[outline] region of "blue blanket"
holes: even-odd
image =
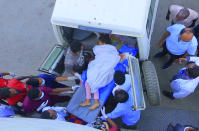
[[[109,96],[115,86],[115,83],[113,79],[108,85],[104,87],[99,90],[100,97],[99,99],[100,107],[93,111],[90,111],[89,108],[91,106],[83,107],[79,106],[79,104],[86,100],[86,92],[84,87],[80,87],[75,93],[69,103],[67,107],[67,111],[72,114],[85,121],[89,123],[94,121],[98,115],[100,111],[101,107],[102,108]],[[127,71],[126,70],[125,65],[124,67],[122,63],[119,63],[115,68],[116,71],[119,70],[123,72]],[[87,71],[84,71],[82,74],[83,85],[85,85],[85,81],[87,80],[87,75],[86,77]],[[91,103],[94,104],[94,100],[92,99],[91,98]]]

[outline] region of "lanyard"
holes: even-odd
[[[184,77],[192,80],[193,78],[190,77],[186,74],[187,70],[188,69],[185,69],[180,72]]]

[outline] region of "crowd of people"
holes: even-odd
[[[127,60],[128,53],[126,54],[119,54],[115,46],[111,45],[111,40],[109,35],[105,34],[101,34],[99,37],[98,44],[94,46],[93,51],[94,55],[84,52],[84,48],[83,44],[79,41],[73,41],[70,46],[66,51],[65,58],[65,68],[67,69],[67,73],[72,74],[70,77],[64,76],[58,76],[47,74],[40,74],[37,76],[20,76],[16,77],[14,73],[10,72],[6,73],[0,73],[1,77],[0,82],[0,92],[1,104],[5,106],[2,108],[2,112],[5,111],[2,115],[2,117],[8,117],[13,115],[13,111],[15,114],[19,114],[26,117],[32,117],[32,114],[39,113],[39,117],[45,119],[53,119],[63,121],[67,121],[67,117],[71,115],[67,112],[66,105],[62,107],[55,106],[55,104],[68,101],[71,99],[70,95],[65,96],[59,95],[64,92],[67,94],[67,92],[73,94],[79,87],[84,86],[86,90],[86,100],[78,105],[83,107],[88,106],[90,111],[97,109],[100,105],[99,100],[99,89],[107,85],[114,79],[116,86],[112,92],[114,101],[116,101],[115,107],[110,113],[106,114],[105,107],[101,110],[101,117],[97,118],[93,124],[89,123],[87,124],[97,128],[102,128],[116,131],[119,130],[115,123],[110,119],[113,119],[121,117],[125,127],[134,126],[140,118],[140,111],[136,111],[132,110],[133,104],[133,99],[130,76],[127,71],[123,71],[123,72],[119,70],[115,71],[116,65],[122,61]],[[87,70],[87,78],[85,82],[85,86],[81,83],[83,83],[81,75],[84,70]],[[60,83],[64,81],[75,81],[75,85],[71,87],[62,83]],[[101,127],[97,127],[97,123],[98,119],[105,122],[101,123]],[[94,94],[94,103],[95,104],[91,105],[91,94]],[[14,77],[11,79],[7,79],[3,78],[7,75]],[[111,127],[107,126],[110,125]]]
[[[25,117],[31,117],[32,113],[40,113],[40,118],[47,119],[52,119],[62,121],[67,121],[66,117],[71,115],[67,112],[66,105],[59,107],[54,105],[61,102],[66,102],[70,100],[71,96],[59,95],[64,92],[73,93],[82,86],[85,86],[86,99],[79,106],[83,107],[88,106],[90,111],[92,111],[100,107],[99,98],[99,90],[114,80],[115,86],[112,92],[113,99],[116,103],[115,108],[109,113],[105,113],[105,106],[101,110],[101,116],[98,117],[94,123],[87,123],[91,126],[103,130],[118,131],[119,129],[112,119],[121,117],[125,128],[136,125],[140,118],[141,111],[132,110],[133,104],[133,97],[131,85],[131,77],[129,74],[128,70],[123,71],[115,70],[117,64],[127,59],[128,53],[122,54],[119,53],[114,45],[111,45],[111,40],[109,35],[101,34],[98,40],[98,44],[93,49],[93,54],[84,51],[84,45],[79,41],[72,41],[69,48],[66,50],[65,59],[65,68],[68,73],[72,74],[72,76],[57,76],[46,74],[40,74],[37,76],[26,76],[16,77],[14,73],[10,72],[4,73],[0,73],[0,100],[1,104],[0,111],[5,113],[0,114],[1,117],[9,117],[14,115],[12,114],[19,114]],[[161,93],[172,100],[175,99],[184,98],[194,92],[199,82],[199,57],[194,56],[199,48],[197,37],[199,40],[199,23],[196,27],[195,24],[199,16],[199,14],[194,10],[177,5],[171,5],[166,16],[167,21],[171,18],[171,26],[168,27],[158,43],[159,48],[163,48],[162,52],[157,53],[154,57],[159,58],[169,54],[171,58],[163,65],[162,69],[167,69],[175,62],[182,64],[183,61],[187,62],[186,67],[182,68],[172,79],[170,84],[171,88],[171,92],[165,90]],[[84,70],[87,70],[87,78],[84,85],[82,82],[81,75]],[[174,126],[170,123],[167,131],[178,131],[179,125]],[[70,86],[60,83],[64,81],[75,81],[75,86]],[[181,126],[182,129],[187,131],[196,130],[196,128],[189,126]],[[6,74],[14,77],[11,79],[5,79]],[[91,105],[92,94],[94,94],[94,104]],[[98,126],[99,122],[101,122],[103,126]]]
[[[162,91],[162,94],[172,100],[177,99],[181,99],[186,97],[193,93],[197,87],[199,82],[199,49],[199,44],[198,46],[199,40],[199,24],[195,26],[196,22],[197,21],[199,16],[198,12],[191,9],[178,5],[174,4],[169,6],[168,12],[166,16],[166,20],[169,20],[171,17],[171,25],[168,27],[158,43],[159,48],[163,48],[162,52],[160,52],[154,55],[154,58],[160,58],[168,54],[169,54],[170,57],[168,61],[163,65],[162,69],[166,69],[170,67],[174,62],[181,64],[182,64],[183,61],[186,62],[186,66],[178,71],[173,77],[170,82],[170,89]],[[198,130],[198,128],[188,125],[182,126],[184,125],[178,124],[174,125],[170,123],[168,126],[167,131],[193,131]]]
[[[160,52],[154,55],[155,58],[160,58],[168,54],[170,55],[169,61],[168,61],[163,65],[162,69],[166,69],[170,67],[174,61],[175,62],[181,64],[182,64],[183,61],[187,62],[186,67],[183,68],[178,71],[176,75],[175,74],[170,82],[171,90],[172,91],[168,91],[164,90],[162,93],[167,97],[173,100],[174,99],[184,98],[194,92],[194,91],[198,85],[199,81],[198,79],[199,73],[199,67],[198,63],[199,57],[195,56],[198,48],[198,43],[197,39],[199,39],[199,23],[196,27],[195,24],[199,16],[199,14],[195,11],[191,9],[183,7],[179,5],[171,5],[166,16],[166,19],[169,20],[171,16],[171,25],[168,27],[158,43],[159,48],[163,48],[162,52]]]

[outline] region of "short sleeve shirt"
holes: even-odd
[[[22,106],[25,113],[31,113],[35,111],[36,111],[36,110],[42,103],[47,101],[48,99],[48,103],[47,106],[53,106],[55,103],[60,102],[65,102],[66,100],[66,96],[62,96],[52,95],[49,94],[54,90],[52,88],[44,87],[39,87],[39,88],[44,94],[43,98],[39,100],[32,100],[28,98],[30,97],[26,96],[26,98],[24,100],[23,105],[24,106]]]
[[[0,88],[2,88],[7,87],[7,86],[9,79],[6,79],[0,78]]]
[[[49,88],[54,87],[54,84],[55,86],[57,82],[56,81],[56,76],[52,75],[44,74],[40,74],[37,76],[45,80],[45,83],[46,87],[51,87]]]
[[[181,9],[185,7],[178,5],[171,5],[169,8],[169,10],[171,14],[171,19],[172,19],[174,23],[182,24],[186,26],[187,27],[191,26],[193,22],[193,20],[197,19],[199,16],[199,14],[195,11],[191,9],[188,8],[188,9],[190,13],[190,15],[185,19],[181,21],[176,21],[176,16]]]
[[[48,103],[47,106],[51,106],[53,105],[50,98],[50,94],[52,91],[52,89],[51,88],[43,87],[39,87],[40,90],[44,93],[44,97],[42,99],[38,100],[32,100],[28,98],[30,97],[26,96],[26,98],[24,100],[23,105],[24,106],[22,106],[25,113],[31,113],[35,111],[36,111],[36,110],[42,103],[47,101],[48,99]]]
[[[169,52],[174,55],[182,55],[186,53],[186,52],[191,55],[195,55],[197,48],[197,44],[198,46],[197,40],[195,36],[193,36],[192,40],[188,41],[190,42],[185,42],[181,40],[179,42],[179,38],[181,30],[185,28],[185,26],[181,24],[175,24],[173,25],[168,27],[167,30],[169,33],[170,31],[170,35],[171,36],[167,37],[166,42],[166,46]]]
[[[66,51],[65,56],[65,62],[64,60],[65,68],[66,72],[71,73],[73,70],[73,66],[76,65],[83,65],[84,61],[83,50],[80,51],[80,53],[74,56],[71,55],[71,51],[69,47]]]

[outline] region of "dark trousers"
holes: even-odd
[[[168,125],[167,130],[168,131],[185,131],[183,130],[187,127],[191,127],[195,129],[192,131],[198,131],[198,128],[194,127],[190,125],[185,125],[177,124],[174,126]]]
[[[166,62],[171,64],[172,63],[177,59],[181,58],[184,54],[182,55],[175,55],[169,52],[166,46],[166,40],[163,45],[163,51],[162,52],[164,55],[169,54],[170,56],[170,58],[168,62]]]
[[[199,24],[193,28],[194,33],[195,37],[197,37],[198,39],[199,35]]]
[[[193,28],[194,34],[194,35],[197,39],[198,43],[197,50],[198,48],[198,52],[197,56],[199,56],[199,24]]]

